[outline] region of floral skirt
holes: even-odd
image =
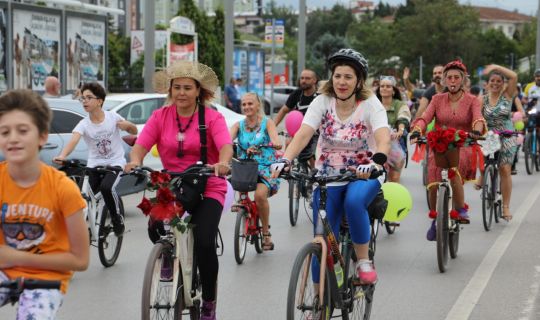
[[[469,181],[475,180],[478,167],[482,166],[483,160],[483,156],[477,145],[473,147],[469,146],[460,148],[460,157],[458,171],[463,183]],[[435,161],[434,153],[432,149],[428,147],[428,183],[427,187],[428,189],[442,179],[441,174],[442,169],[436,166]]]

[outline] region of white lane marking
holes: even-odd
[[[538,296],[540,289],[540,266],[536,265],[535,268],[534,280],[530,286],[529,297],[525,303],[523,310],[521,312],[521,317],[517,320],[530,320],[535,306],[535,302]]]
[[[540,195],[540,179],[535,186],[531,189],[532,191],[514,212],[512,221],[505,227],[488,252],[466,286],[448,314],[445,320],[459,320],[468,319],[474,308],[477,304],[495,269],[500,259],[503,255],[518,230],[526,215]]]

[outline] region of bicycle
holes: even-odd
[[[452,202],[453,191],[449,180],[449,168],[441,168],[441,181],[438,182],[437,191],[436,210],[437,214],[436,219],[436,233],[437,261],[439,270],[442,274],[447,270],[448,264],[448,254],[454,260],[457,256],[459,245],[459,235],[461,227],[461,223],[459,219],[454,219],[450,217],[450,209]],[[427,137],[421,137],[413,136],[410,138],[418,138],[416,143],[423,144],[427,144]],[[474,143],[469,141],[469,145]],[[472,138],[469,134],[468,138]],[[475,140],[481,140],[480,138]]]
[[[287,319],[303,319],[315,314],[319,315],[319,319],[328,319],[332,317],[334,309],[341,309],[341,318],[346,319],[369,319],[372,307],[375,284],[364,285],[359,282],[355,271],[356,257],[347,224],[343,222],[340,228],[341,242],[341,253],[339,245],[326,217],[327,184],[333,182],[349,181],[356,180],[354,173],[348,172],[338,176],[315,176],[291,171],[287,173],[281,172],[280,177],[287,178],[303,178],[318,184],[320,189],[319,212],[315,238],[309,243],[303,246],[297,255],[292,269],[287,296]],[[312,259],[317,259],[321,267],[320,272],[320,285],[317,293],[311,278],[311,265]],[[375,219],[371,219],[371,234],[369,246],[369,257],[373,260],[376,248],[375,243],[376,235],[373,231]],[[374,171],[370,178],[376,178],[384,171]],[[379,157],[377,163],[385,163],[386,157],[383,162]],[[377,153],[373,158],[378,158]]]
[[[311,205],[312,197],[312,183],[308,180],[301,178],[297,179],[292,179],[288,181],[289,187],[288,193],[289,197],[289,218],[291,226],[295,226],[297,222],[300,204],[300,200],[303,196],[305,200],[304,205],[307,201],[309,207]],[[312,154],[300,154],[298,158],[292,161],[291,170],[301,173],[307,174],[311,171],[308,161],[312,158]]]
[[[482,150],[486,158],[484,168],[481,197],[482,201],[482,210],[483,224],[485,231],[490,231],[493,219],[494,219],[497,224],[501,218],[502,220],[502,198],[499,177],[499,150],[501,145],[500,140],[500,136],[507,137],[518,135],[518,132],[506,131],[496,131],[491,134],[488,132],[488,138],[486,138],[486,143],[489,139],[493,139],[493,143],[489,143],[484,147],[483,145]]]
[[[256,204],[249,196],[249,191],[243,190],[239,192],[238,201],[231,207],[231,211],[237,213],[234,234],[234,253],[237,264],[242,264],[244,260],[248,243],[254,245],[256,252],[259,254],[263,253],[263,238],[262,225]],[[253,151],[245,151],[248,155],[247,160],[255,161],[252,158],[253,154],[262,148],[270,148],[274,149],[274,145],[260,145],[256,146],[253,146]],[[252,184],[256,187],[257,181]],[[263,178],[258,175],[258,180]],[[239,161],[235,159],[232,161]]]
[[[0,293],[7,294],[7,303],[13,305],[19,301],[20,296],[24,290],[49,289],[54,289],[59,290],[61,286],[61,281],[57,280],[42,280],[22,278],[17,278],[12,280],[8,280],[0,282],[0,289],[7,289],[7,292],[0,290]]]
[[[523,150],[525,158],[525,164],[526,170],[528,175],[531,175],[535,170],[540,172],[540,154],[539,156],[540,148],[539,144],[540,142],[540,136],[537,132],[539,123],[537,121],[538,112],[537,111],[537,107],[533,106],[527,110],[528,118],[526,132],[523,145]]]
[[[90,245],[97,246],[100,262],[105,267],[110,267],[114,265],[119,256],[123,240],[123,235],[116,235],[113,231],[113,227],[110,213],[104,202],[101,192],[94,194],[87,179],[90,172],[101,174],[112,172],[117,174],[123,170],[122,168],[108,166],[87,167],[82,160],[71,159],[62,161],[62,166],[58,169],[65,172],[79,186],[81,193],[87,204],[84,213],[85,218],[88,222],[88,226],[90,238]],[[124,205],[121,197],[118,198],[119,210],[119,214],[124,218]],[[116,178],[120,180],[120,175]]]
[[[159,319],[170,319],[179,320],[184,315],[189,315],[189,319],[198,320],[201,314],[202,296],[202,286],[193,247],[193,236],[190,227],[183,233],[173,226],[170,221],[163,221],[163,230],[159,233],[160,238],[156,241],[147,259],[143,281],[141,305],[142,320]],[[193,175],[210,177],[214,175],[214,170],[208,167],[192,167],[181,173],[166,171],[174,180]],[[147,167],[139,167],[132,170],[129,174],[144,177],[155,170]],[[216,249],[220,256],[223,252],[223,243],[219,230],[216,241]],[[221,247],[217,243],[221,243]]]

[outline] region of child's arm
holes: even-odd
[[[58,164],[62,164],[62,162],[74,149],[80,140],[81,136],[81,134],[77,132],[73,132],[72,134],[72,138],[71,139],[66,146],[59,155],[53,158],[53,161]]]
[[[121,120],[117,122],[117,127],[122,130],[134,135],[136,135],[138,132],[136,125],[126,120]]]
[[[79,211],[69,216],[65,219],[70,245],[70,249],[66,252],[46,254],[36,254],[24,251],[16,250],[8,246],[0,246],[0,269],[5,268],[10,268],[15,266],[28,267],[39,269],[62,271],[83,271],[87,269],[89,262],[89,238],[87,226],[83,214],[83,210]]]

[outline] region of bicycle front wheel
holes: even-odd
[[[311,267],[312,259],[317,259],[321,264],[321,249],[319,244],[310,243],[302,247],[295,260],[292,270],[289,285],[287,299],[287,320],[300,319],[327,319],[331,316],[329,311],[331,306],[330,295],[330,283],[327,269],[325,280],[323,297],[319,297],[318,286],[320,285],[315,285],[312,279],[312,269]]]
[[[526,170],[528,175],[532,175],[534,168],[533,170],[534,163],[536,160],[536,150],[533,149],[533,138],[531,133],[527,133],[525,138],[523,150],[524,151],[525,163]]]
[[[345,253],[344,258],[346,263],[344,273],[346,276],[345,282],[346,288],[345,295],[347,303],[344,304],[342,311],[342,320],[369,320],[372,307],[374,290],[375,290],[375,285],[364,285],[360,286],[355,284],[359,282],[356,273],[356,263],[357,259],[352,245],[349,245]]]
[[[437,203],[436,232],[437,252],[437,260],[439,269],[441,273],[445,272],[447,268],[448,259],[449,221],[449,198],[448,189],[444,186],[438,188]]]
[[[494,169],[492,165],[488,165],[485,169],[482,184],[482,210],[483,224],[485,231],[490,231],[492,223],[494,212],[494,203],[495,197],[493,184],[493,177]]]
[[[104,206],[102,212],[100,219],[100,223],[98,235],[98,252],[100,261],[104,267],[110,267],[114,265],[118,258],[121,248],[123,240],[123,235],[117,236],[114,232],[110,213],[106,206]],[[122,199],[119,197],[119,214],[124,218],[124,207]]]
[[[289,185],[289,217],[291,226],[295,226],[297,222],[299,209],[300,199],[300,181],[291,179],[288,183]]]
[[[184,303],[184,295],[182,278],[177,257],[173,257],[173,248],[171,244],[158,242],[154,246],[149,254],[145,270],[143,282],[141,310],[142,320],[154,320],[163,319],[180,320],[182,317],[182,311]]]
[[[245,212],[242,210],[237,213],[234,235],[234,249],[235,259],[238,264],[242,264],[246,254],[248,238],[247,231],[249,218],[247,217]]]

